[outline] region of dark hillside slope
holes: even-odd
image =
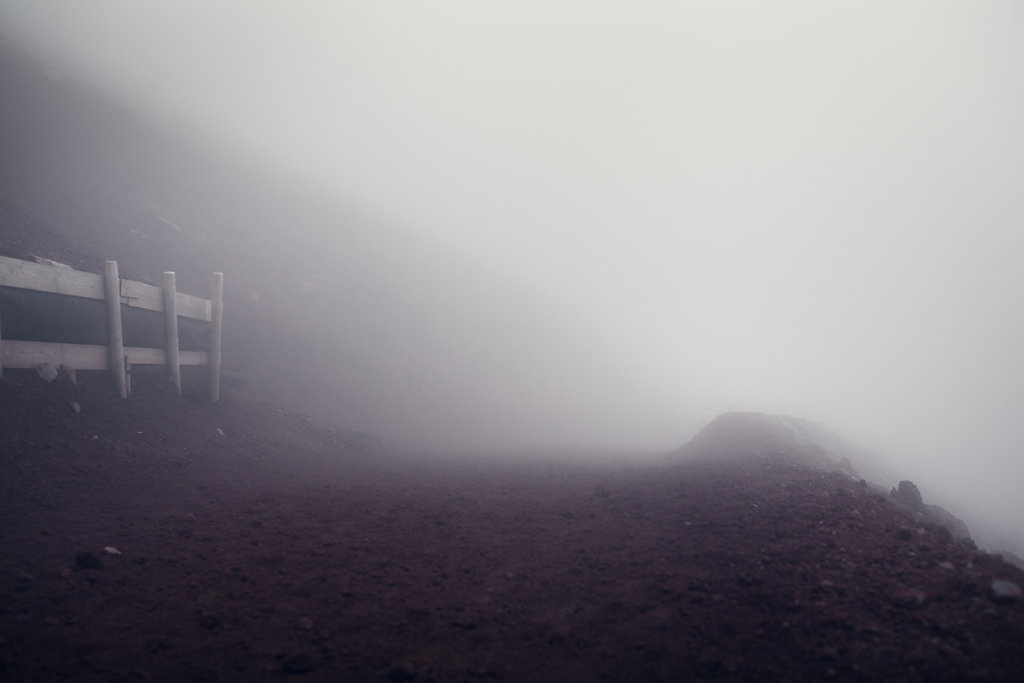
[[[0,45],[0,254],[25,258],[37,255],[96,272],[107,258],[121,262],[123,276],[156,283],[164,270],[176,270],[181,291],[206,296],[211,271],[225,272],[224,369],[258,376],[260,390],[279,402],[327,421],[408,443],[483,445],[498,438],[510,445],[548,445],[557,438],[580,437],[618,411],[621,425],[630,413],[645,416],[651,412],[621,390],[630,378],[571,317],[507,284],[477,265],[458,260],[423,240],[304,188],[296,179],[273,172],[196,134],[146,119],[141,114],[107,102],[86,85],[48,78],[43,66],[9,45]],[[603,397],[596,408],[580,400],[574,388],[589,384],[588,395]]]
[[[516,681],[559,680],[654,681],[703,680],[1017,680],[1024,663],[1024,606],[1019,593],[1024,571],[956,542],[945,529],[839,472],[810,467],[795,454],[698,459],[664,467],[600,468],[541,461],[522,463],[404,460],[355,448],[298,416],[228,391],[219,406],[189,403],[156,385],[142,384],[131,401],[116,400],[102,375],[44,384],[33,372],[15,372],[0,382],[0,678],[23,681],[279,680],[305,671],[309,680]]]

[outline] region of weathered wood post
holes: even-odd
[[[176,277],[174,271],[165,271],[164,275],[163,290],[163,302],[165,314],[166,346],[166,355],[169,377],[180,397],[182,390],[179,357],[179,345],[176,288]]]
[[[108,318],[108,341],[110,360],[110,369],[113,374],[116,386],[122,398],[127,398],[128,392],[120,304],[120,281],[117,261],[105,261],[105,290]]]
[[[211,290],[211,343],[208,361],[209,367],[209,391],[210,399],[213,403],[219,400],[220,386],[222,325],[223,307],[223,272],[214,272]]]

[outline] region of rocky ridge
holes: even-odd
[[[694,461],[709,460],[762,458],[796,462],[819,470],[841,472],[854,479],[861,479],[856,467],[863,454],[858,447],[820,424],[794,417],[752,412],[730,412],[717,416],[689,442],[679,449],[675,456]],[[963,521],[941,506],[925,504],[921,493],[913,481],[902,481],[888,493],[891,500],[903,506],[915,514],[921,524],[938,525],[947,530],[953,539],[973,546],[970,530]],[[881,483],[864,481],[865,485],[879,492],[886,490]]]

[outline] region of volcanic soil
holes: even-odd
[[[993,592],[993,580],[1024,584],[1021,570],[956,542],[948,533],[847,475],[816,469],[777,453],[772,456],[639,466],[587,466],[546,459],[512,462],[402,457],[369,450],[292,413],[231,390],[215,405],[180,399],[158,379],[137,381],[131,401],[117,398],[108,376],[79,373],[75,385],[64,375],[49,385],[30,371],[8,371],[0,382],[0,676],[10,681],[257,680],[503,681],[548,680],[1016,680],[1024,663],[1024,602]]]

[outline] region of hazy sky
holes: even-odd
[[[928,486],[970,479],[980,495],[1009,500],[1024,477],[1024,36],[1024,3],[1007,2],[453,2],[193,0],[4,0],[0,7],[0,35],[38,50],[142,108],[155,108],[254,149],[337,192],[354,205],[397,222],[585,320],[646,379],[655,378],[680,412],[731,407],[789,413],[816,419],[904,453],[906,467]]]

